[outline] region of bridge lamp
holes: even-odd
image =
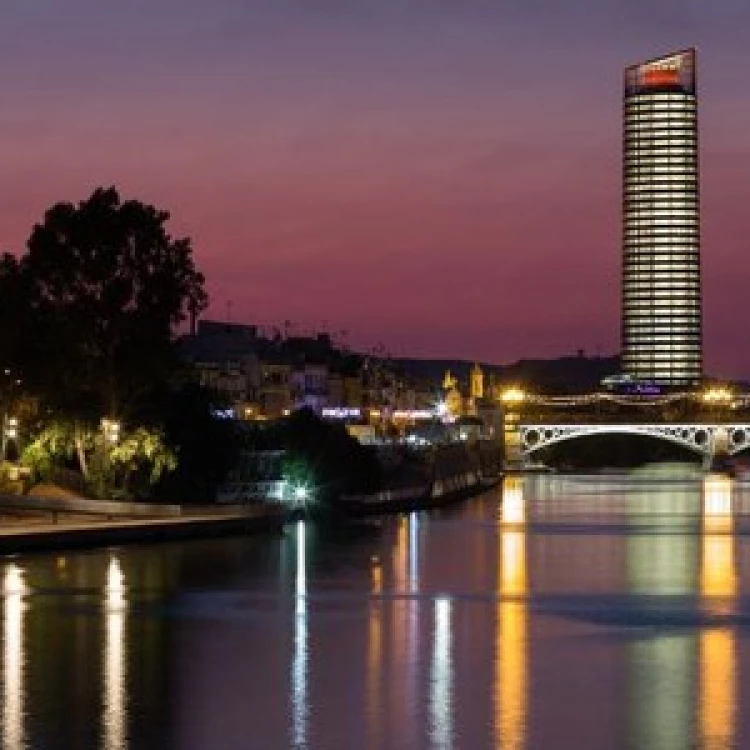
[[[718,387],[714,388],[710,388],[704,392],[702,398],[705,403],[712,404],[724,404],[728,403],[732,400],[733,394],[728,388],[722,387]]]
[[[525,392],[521,389],[517,387],[510,387],[501,393],[501,400],[504,404],[513,405],[518,405],[524,402],[526,398]]]

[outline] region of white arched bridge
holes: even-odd
[[[520,451],[520,458],[525,462],[533,457],[534,452],[561,442],[585,436],[624,434],[648,437],[663,440],[681,446],[702,456],[705,463],[709,463],[716,455],[733,455],[750,448],[750,424],[692,424],[646,423],[612,424],[604,423],[526,424],[522,422],[518,425],[518,440]]]

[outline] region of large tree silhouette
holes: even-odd
[[[20,274],[28,306],[29,327],[24,348],[29,385],[40,395],[44,404],[61,416],[95,424],[101,417],[130,418],[137,417],[154,385],[168,377],[175,364],[173,341],[176,326],[189,315],[196,315],[207,306],[203,275],[194,267],[190,239],[173,239],[164,227],[170,214],[135,200],[121,201],[116,188],[98,189],[80,204],[59,203],[51,207],[30,235],[27,254],[20,259]]]

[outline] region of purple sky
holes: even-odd
[[[33,223],[56,200],[79,200],[98,185],[117,184],[125,197],[136,197],[172,211],[172,231],[193,236],[197,261],[207,277],[213,317],[225,317],[230,299],[233,321],[283,324],[289,318],[301,330],[320,327],[349,331],[348,344],[364,348],[380,341],[395,354],[476,358],[496,362],[574,352],[615,352],[619,345],[621,71],[625,65],[678,48],[697,45],[702,134],[704,311],[706,364],[710,374],[750,376],[750,355],[744,310],[750,287],[750,4],[745,0],[260,0],[132,0],[117,4],[96,0],[5,2],[0,13],[0,218],[0,247],[20,252]]]

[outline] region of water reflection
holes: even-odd
[[[698,578],[699,540],[693,528],[686,528],[686,518],[695,517],[700,507],[700,485],[692,482],[651,482],[646,488],[631,490],[628,496],[628,515],[631,531],[627,538],[627,586],[631,594],[645,597],[643,606],[661,606],[657,597],[688,596],[695,594]],[[639,634],[629,645],[630,697],[630,721],[631,743],[633,747],[685,748],[691,745],[693,707],[695,702],[697,637],[696,631],[655,626]],[[671,614],[668,609],[663,616],[668,623]]]
[[[496,744],[510,750],[524,747],[527,721],[528,684],[528,666],[527,639],[528,617],[527,605],[524,598],[527,592],[526,519],[526,510],[523,492],[523,479],[516,477],[506,477],[503,482],[498,569],[498,608],[496,620],[495,655],[495,682],[494,689],[496,721]]]
[[[712,628],[704,628],[700,638],[700,727],[702,743],[705,748],[733,746],[735,741],[737,692],[735,667],[737,656],[734,630],[728,625]],[[731,481],[728,477],[709,476],[704,480],[703,497],[703,527],[701,569],[701,594],[705,597],[719,597],[706,603],[710,612],[721,615],[733,611],[732,599],[737,593],[737,576],[735,571]]]
[[[440,750],[453,747],[453,687],[451,601],[448,597],[437,597],[434,603],[434,620],[430,685],[430,734],[433,749]]]
[[[308,671],[309,667],[308,638],[307,568],[306,551],[306,523],[298,520],[296,528],[296,561],[295,594],[294,647],[291,675],[292,731],[292,746],[297,747],[305,747],[307,743],[308,701]]]
[[[368,708],[367,712],[368,726],[367,735],[370,747],[375,748],[380,747],[380,724],[382,720],[381,694],[382,690],[382,663],[383,653],[382,602],[381,597],[383,589],[383,573],[380,559],[376,556],[371,559],[371,596],[368,619],[367,658],[367,694]]]
[[[127,716],[126,656],[127,652],[126,631],[126,587],[120,561],[116,556],[112,556],[109,561],[104,592],[104,605],[105,629],[103,663],[104,700],[103,721],[103,749],[108,750],[119,750],[127,746],[126,720]]]
[[[419,517],[416,512],[399,518],[392,558],[393,592],[396,596],[390,605],[392,649],[389,663],[394,669],[393,675],[389,675],[390,685],[391,709],[402,732],[409,732],[404,741],[413,744],[417,742],[416,732],[418,728],[413,719],[413,711],[419,700],[418,659],[417,651],[419,636],[419,610],[420,604],[416,595],[419,591]]]
[[[4,650],[2,732],[4,750],[20,750],[25,747],[24,718],[24,640],[23,636],[24,618],[24,605],[23,598],[26,592],[24,580],[24,571],[14,563],[9,563],[5,569],[3,584],[4,608]]]

